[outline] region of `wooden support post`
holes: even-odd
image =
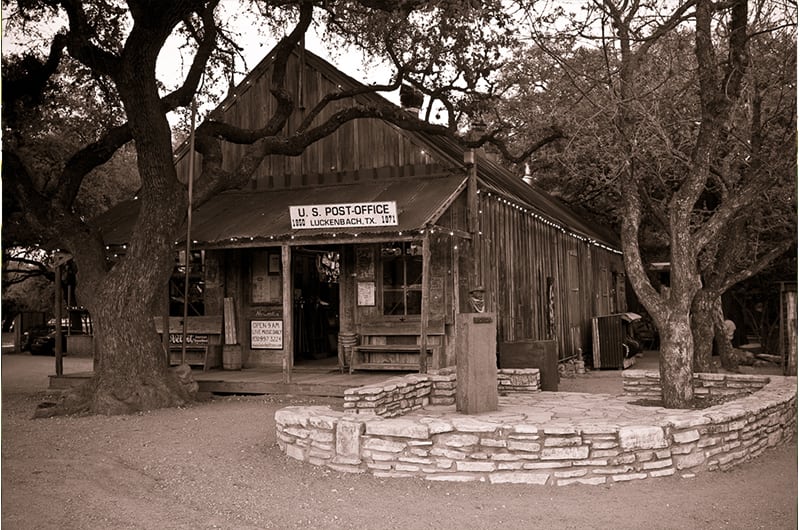
[[[790,376],[796,376],[798,363],[798,340],[797,336],[798,332],[797,314],[798,308],[796,290],[783,290],[780,303],[784,306],[781,309],[781,345],[783,350],[782,355],[783,375]]]
[[[431,259],[430,240],[430,235],[427,229],[423,235],[422,250],[422,299],[421,297],[420,340],[419,373],[423,374],[427,372],[428,368],[427,363],[427,337],[430,308],[430,263]]]
[[[161,334],[162,345],[165,353],[165,355],[168,367],[170,363],[170,351],[169,353],[170,346],[169,327],[170,305],[170,300],[171,278],[167,283],[167,289],[165,295],[164,305],[162,315],[162,329],[166,331]]]
[[[460,250],[463,240],[459,240],[459,244],[455,245],[453,249],[452,260],[453,297],[453,311],[456,315],[461,312],[460,273]]]
[[[464,161],[467,167],[468,177],[467,189],[468,227],[470,236],[471,262],[469,270],[469,289],[475,289],[481,285],[481,257],[479,239],[480,239],[479,220],[479,204],[477,174],[477,161],[475,149],[471,149],[464,154]]]
[[[293,342],[293,304],[292,273],[291,266],[292,258],[291,247],[285,243],[281,246],[282,266],[282,292],[283,314],[283,349],[284,353],[283,364],[283,382],[287,384],[291,382],[292,376],[294,347]]]
[[[54,309],[55,317],[55,370],[57,376],[63,376],[63,346],[62,341],[63,335],[61,323],[62,314],[61,309],[63,303],[62,288],[62,277],[63,265],[60,264],[55,267],[55,305]]]

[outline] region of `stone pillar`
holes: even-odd
[[[364,423],[357,421],[350,421],[342,419],[336,424],[335,433],[335,456],[332,463],[341,464],[356,465],[361,464],[361,442],[360,438],[364,431]]]
[[[497,410],[498,403],[496,349],[496,340],[497,326],[495,313],[462,313],[457,316],[456,367],[457,378],[456,395],[456,410],[464,414],[473,414]]]

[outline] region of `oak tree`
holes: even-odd
[[[46,54],[31,53],[3,65],[3,178],[10,208],[4,208],[4,238],[69,250],[77,263],[79,298],[91,312],[95,328],[96,368],[91,381],[64,399],[52,413],[87,412],[113,414],[180,404],[192,399],[191,392],[171,374],[152,322],[174,264],[176,232],[185,220],[188,200],[186,186],[178,179],[173,160],[173,134],[168,116],[190,106],[204,78],[222,77],[216,67],[229,61],[246,45],[225,21],[218,0],[178,0],[166,3],[149,0],[23,0],[3,3],[13,30],[49,38]],[[498,52],[513,36],[502,1],[412,0],[243,0],[236,8],[250,11],[258,24],[280,36],[275,47],[270,96],[277,101],[276,111],[251,129],[239,129],[208,115],[196,129],[196,146],[203,158],[194,187],[194,205],[198,206],[221,191],[241,186],[264,158],[271,155],[294,156],[351,120],[377,117],[400,127],[459,138],[471,110],[492,99],[494,73],[504,57]],[[336,42],[358,46],[392,66],[393,74],[384,84],[328,94],[301,109],[290,92],[286,60],[315,21],[324,24]],[[91,171],[108,163],[121,148],[135,145],[140,209],[124,258],[109,262],[97,224],[77,212],[76,203]],[[26,126],[39,112],[60,111],[69,117],[73,109],[56,109],[47,105],[60,91],[69,90],[68,78],[60,77],[64,61],[74,61],[94,84],[81,94],[103,109],[114,109],[80,146],[60,158],[64,161],[44,169],[25,150],[42,131]],[[428,119],[420,120],[391,104],[355,105],[352,97],[361,91],[389,91],[404,82],[410,83],[428,96]],[[158,58],[175,37],[192,51],[186,74],[176,86],[161,81],[157,73]],[[244,153],[234,170],[223,170],[222,141],[244,145]],[[496,129],[466,145],[488,142],[501,143],[502,129]],[[287,130],[289,116],[302,110],[307,115],[298,128]],[[328,105],[340,105],[327,119],[314,121]]]
[[[627,276],[637,296],[655,322],[661,337],[660,363],[664,403],[672,407],[690,407],[693,398],[692,377],[697,348],[705,354],[715,330],[711,317],[722,293],[736,283],[752,275],[795,245],[796,207],[795,32],[794,10],[780,2],[748,2],[714,3],[703,0],[676,3],[600,0],[587,4],[580,13],[532,14],[534,53],[536,67],[545,74],[528,94],[528,108],[560,115],[567,138],[558,153],[546,152],[532,167],[561,180],[557,188],[589,203],[599,201],[601,211],[612,212],[620,227]],[[664,289],[649,274],[645,263],[654,258],[670,262],[670,286]],[[542,31],[548,22],[556,29],[548,34]],[[562,105],[541,104],[562,97]]]

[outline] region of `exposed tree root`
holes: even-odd
[[[147,380],[130,378],[105,378],[97,375],[82,385],[64,393],[57,402],[45,402],[38,405],[33,418],[44,418],[56,416],[89,414],[112,415],[123,415],[161,408],[177,407],[194,401],[197,390],[197,384],[191,377],[191,368],[182,366],[168,372],[164,378],[153,377]]]

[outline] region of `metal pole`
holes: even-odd
[[[191,121],[190,130],[189,155],[188,196],[187,219],[187,229],[185,251],[185,271],[183,301],[182,340],[181,351],[181,364],[186,364],[186,350],[188,307],[189,276],[190,272],[191,256],[191,236],[193,197],[194,161],[196,105],[193,98],[191,106]],[[165,328],[165,333],[168,334],[169,330]]]

